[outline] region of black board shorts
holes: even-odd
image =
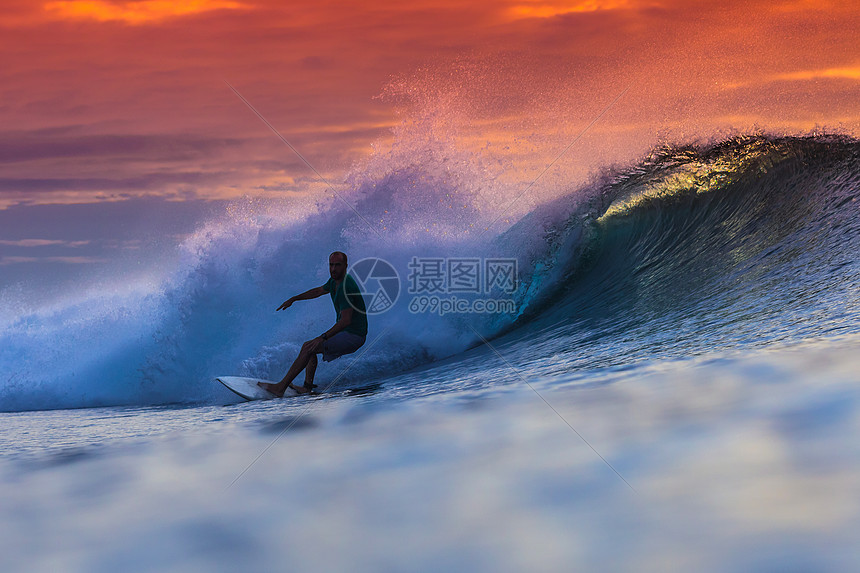
[[[352,353],[359,349],[365,343],[366,337],[358,335],[342,330],[327,340],[323,341],[323,361],[332,361],[344,355]]]

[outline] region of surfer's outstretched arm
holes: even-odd
[[[280,305],[276,310],[278,311],[286,309],[290,307],[292,303],[298,300],[308,300],[316,298],[323,295],[327,292],[320,286],[311,289],[301,294],[292,297]]]

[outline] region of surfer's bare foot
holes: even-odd
[[[305,394],[310,392],[311,390],[312,389],[306,386],[298,386],[291,383],[291,384],[287,385],[294,390],[299,394]]]
[[[258,382],[258,386],[269,392],[274,395],[279,397],[283,397],[284,390],[279,389],[277,384],[274,384],[262,382]]]

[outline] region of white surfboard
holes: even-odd
[[[277,396],[269,392],[258,386],[258,382],[263,382],[271,384],[276,383],[271,381],[259,379],[230,376],[220,376],[215,379],[233,392],[245,399],[250,401],[257,400],[265,400],[277,398]],[[284,397],[289,397],[298,395],[296,391],[288,387],[284,393]]]

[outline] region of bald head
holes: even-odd
[[[346,274],[347,264],[347,256],[344,252],[336,251],[329,256],[329,263],[330,275],[337,283],[343,280]]]
[[[348,262],[347,255],[343,252],[339,251],[335,251],[331,253],[329,257],[329,259],[330,263],[333,257],[338,257],[343,262],[344,266],[348,266]]]

